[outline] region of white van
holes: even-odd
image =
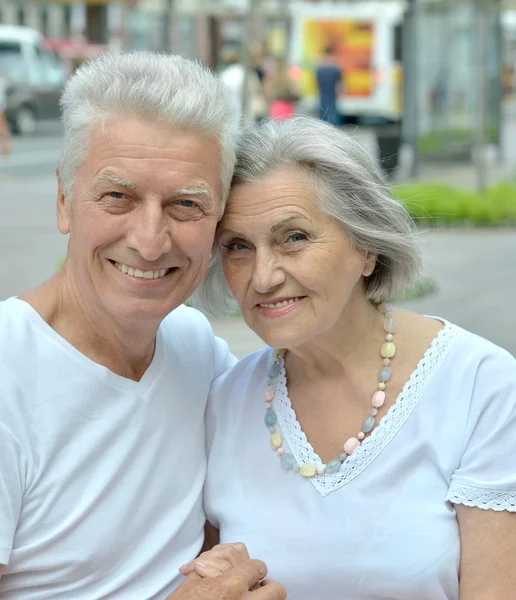
[[[34,29],[20,26],[0,25],[0,78],[5,79],[7,102],[6,117],[14,133],[29,135],[34,133],[38,119],[58,118],[59,114],[59,96],[66,79],[66,73],[56,56],[51,50],[42,34]]]

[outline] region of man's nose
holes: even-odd
[[[252,281],[253,286],[257,292],[265,294],[284,283],[285,279],[285,273],[281,265],[280,265],[274,252],[269,249],[259,248],[256,250]]]
[[[130,248],[138,252],[145,261],[152,262],[157,261],[160,257],[169,252],[173,246],[173,234],[172,219],[165,214],[162,207],[150,203],[146,205],[142,205],[134,216],[135,220],[128,237],[128,244]]]

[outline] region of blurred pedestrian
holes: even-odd
[[[298,95],[293,82],[289,74],[288,62],[284,59],[279,59],[275,69],[269,78],[267,84],[268,95],[271,99],[269,110],[269,115],[272,119],[279,120],[291,117],[296,113],[296,103],[298,99]]]
[[[11,151],[10,131],[6,115],[7,101],[7,97],[6,93],[7,87],[7,81],[0,77],[0,139],[1,151],[4,156],[10,155]]]
[[[332,47],[327,46],[316,68],[316,77],[319,94],[319,113],[320,119],[336,126],[340,124],[340,117],[337,108],[337,99],[342,87],[343,73],[334,54]]]
[[[266,117],[268,108],[261,81],[257,71],[253,66],[247,70],[240,60],[236,49],[232,48],[227,48],[222,52],[223,61],[226,65],[220,73],[220,78],[224,84],[230,91],[242,112],[243,123],[248,124],[256,122]]]

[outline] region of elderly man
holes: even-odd
[[[0,303],[0,566],[0,597],[20,599],[136,599],[205,600],[280,600],[286,596],[281,586],[271,581],[256,587],[267,571],[263,562],[250,560],[238,545],[229,556],[235,568],[216,579],[202,579],[194,573],[181,583],[178,568],[197,554],[203,543],[204,517],[201,498],[205,470],[204,409],[211,382],[234,362],[225,343],[215,338],[206,319],[199,312],[182,306],[204,275],[210,259],[215,229],[228,193],[234,162],[234,143],[239,116],[219,81],[200,65],[175,56],[135,53],[101,58],[84,67],[68,82],[62,101],[66,143],[58,174],[57,220],[60,233],[69,235],[67,258],[61,272],[34,289]]]

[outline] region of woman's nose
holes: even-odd
[[[266,293],[280,286],[285,280],[285,273],[272,251],[263,249],[257,249],[255,259],[252,282],[255,289],[260,293]]]

